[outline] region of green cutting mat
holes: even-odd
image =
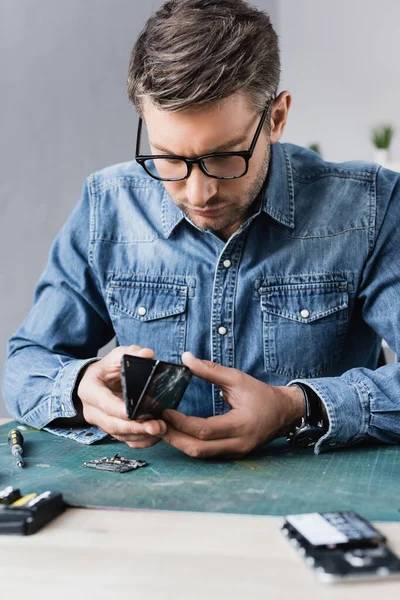
[[[0,427],[0,490],[10,485],[20,488],[23,493],[50,489],[62,492],[67,503],[74,506],[104,507],[274,515],[318,511],[355,510],[371,520],[400,521],[400,447],[371,446],[360,447],[314,456],[312,450],[294,450],[281,440],[270,445],[260,453],[235,461],[202,461],[190,458],[162,442],[147,450],[135,450],[122,443],[111,441],[91,446],[87,446],[43,432],[21,426],[14,422]],[[118,452],[127,458],[140,458],[150,462],[148,467],[122,474],[93,470],[82,466],[85,461],[106,456],[110,457]],[[16,466],[7,444],[8,431],[17,424],[25,438],[25,455],[27,466],[21,470]]]

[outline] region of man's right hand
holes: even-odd
[[[132,448],[144,448],[156,444],[167,430],[167,424],[161,420],[137,421],[130,420],[127,416],[123,399],[120,376],[121,360],[124,353],[147,358],[154,358],[153,350],[134,345],[117,347],[99,361],[89,364],[84,373],[78,386],[77,394],[82,404],[83,416],[87,423],[98,426],[102,430],[117,439],[125,442]]]

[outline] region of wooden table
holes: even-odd
[[[240,598],[245,599],[370,600],[376,600],[378,595],[386,600],[397,599],[400,594],[400,581],[329,585],[318,583],[314,575],[280,533],[282,518],[198,513],[183,513],[148,511],[71,509],[32,537],[0,536],[0,566],[1,598],[16,598],[16,591],[21,599],[50,598],[78,600],[85,598],[91,600],[116,597],[142,600],[156,598],[176,600]],[[380,523],[378,528],[388,536],[391,547],[400,555],[400,524]]]

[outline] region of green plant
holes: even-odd
[[[372,141],[376,148],[381,149],[388,149],[391,143],[394,133],[394,128],[390,125],[382,125],[377,127],[372,130]]]
[[[309,149],[314,151],[320,155],[321,155],[321,149],[319,144],[317,143],[313,143],[308,146]]]

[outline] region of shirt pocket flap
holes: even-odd
[[[260,289],[262,310],[273,315],[301,323],[310,323],[340,311],[348,307],[348,301],[347,282],[325,282],[321,283],[311,283],[293,284],[274,286],[265,286]]]
[[[135,319],[145,322],[180,315],[186,311],[188,292],[188,287],[184,285],[166,283],[136,282],[119,282],[113,281],[110,286],[109,295],[110,308],[118,310]]]

